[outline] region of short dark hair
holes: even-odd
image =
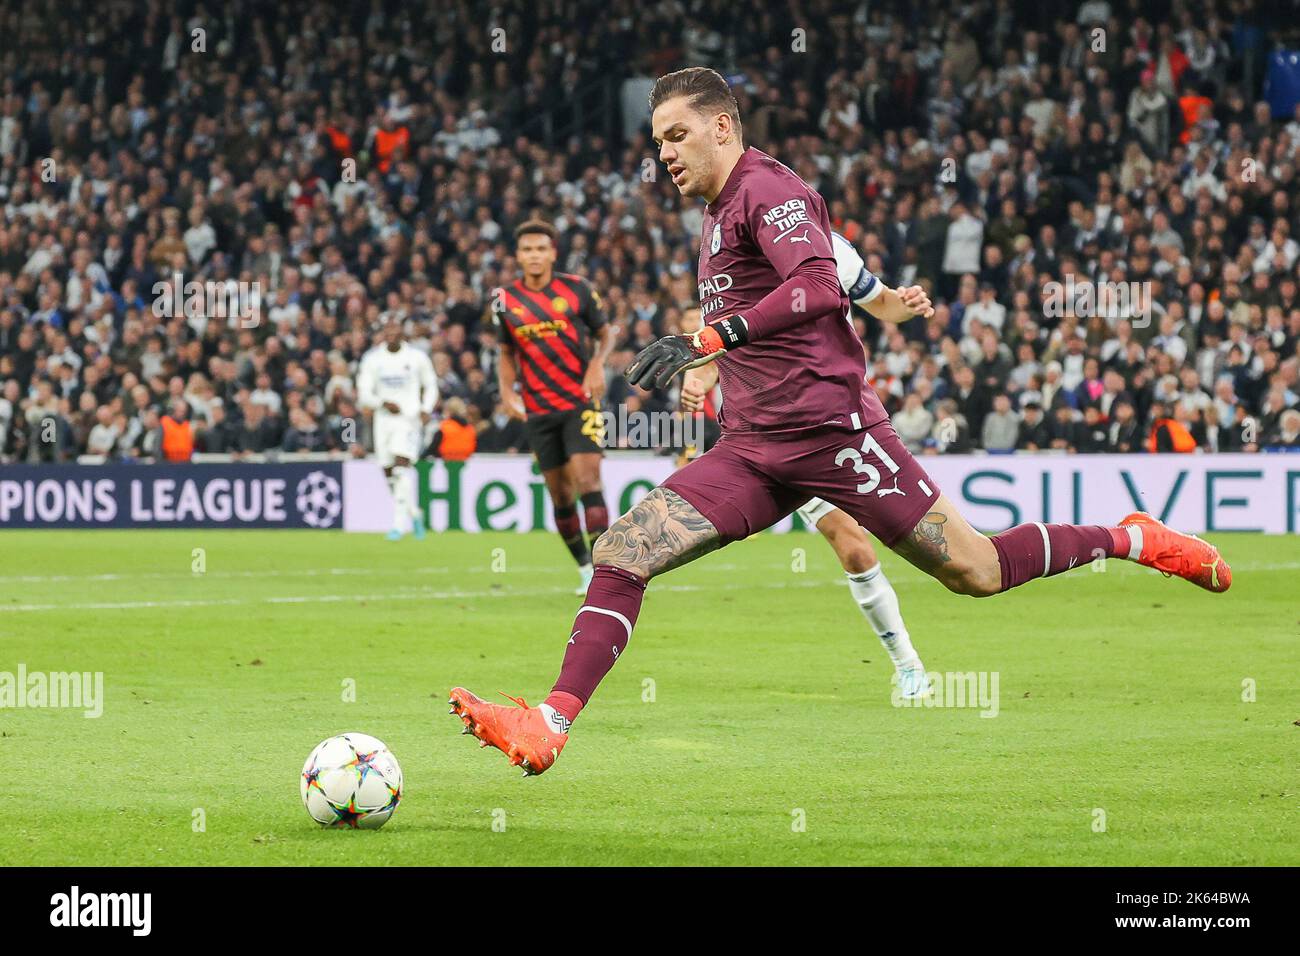
[[[520,224],[514,231],[514,238],[517,244],[521,238],[527,235],[540,234],[545,235],[551,240],[552,244],[558,247],[558,232],[552,224],[540,219],[531,219]]]
[[[715,115],[724,111],[730,116],[739,138],[743,141],[743,136],[738,103],[726,80],[714,70],[706,67],[690,67],[658,77],[649,98],[649,105],[652,113],[662,102],[681,96],[687,97],[691,108],[702,114]]]

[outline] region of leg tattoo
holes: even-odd
[[[719,533],[702,514],[673,491],[661,487],[653,490],[627,514],[621,517],[600,537],[593,556],[595,563],[611,565],[631,572],[647,579],[690,562],[720,547]]]
[[[951,561],[944,527],[948,520],[946,515],[938,511],[932,511],[923,516],[910,534],[895,545],[894,549],[911,563],[924,570],[932,570],[943,566]]]

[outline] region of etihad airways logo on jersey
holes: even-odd
[[[698,284],[698,293],[702,318],[723,307],[724,301],[721,294],[732,288],[733,282],[732,277],[725,273],[719,273],[712,276],[702,278]]]
[[[701,300],[713,295],[718,295],[732,288],[733,282],[732,277],[725,273],[719,273],[713,276],[703,278],[698,284],[698,293]]]
[[[765,213],[762,218],[764,225],[772,226],[778,234],[773,241],[778,242],[790,235],[799,227],[809,225],[806,202],[803,198],[794,198],[775,206]],[[802,236],[794,236],[791,241],[808,241],[806,229]]]
[[[516,336],[521,340],[530,340],[540,338],[548,338],[556,336],[568,328],[569,324],[566,320],[558,319],[556,320],[545,320],[518,326],[514,330]]]

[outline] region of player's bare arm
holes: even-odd
[[[682,409],[690,414],[703,410],[705,398],[718,381],[719,371],[715,365],[708,365],[689,370],[684,374],[680,397]]]
[[[691,505],[671,490],[660,487],[653,490],[635,507],[616,521],[600,538],[592,555],[597,565],[607,565],[631,572],[646,580],[692,561],[720,547],[720,538],[714,526]]]
[[[592,402],[599,404],[603,399],[606,391],[605,364],[614,347],[615,341],[614,326],[606,324],[600,330],[595,349],[584,376],[583,386]]]
[[[695,413],[703,410],[705,398],[719,380],[720,372],[715,363],[707,363],[687,370],[683,375],[680,402],[684,412]],[[692,333],[702,328],[701,311],[697,308],[688,308],[683,312],[679,325],[683,333]]]
[[[687,370],[683,375],[680,399],[682,409],[690,414],[703,410],[705,398],[719,380],[720,372],[715,363],[707,363]],[[703,327],[699,308],[690,308],[683,313],[680,326],[683,333],[692,333]]]
[[[511,418],[522,420],[526,418],[524,406],[516,391],[516,384],[518,373],[517,359],[513,347],[507,342],[502,342],[500,359],[497,364],[498,386],[501,400]]]
[[[934,308],[925,289],[918,285],[893,289],[886,288],[863,307],[873,316],[883,322],[895,324],[904,322],[915,316],[930,318],[934,313]]]

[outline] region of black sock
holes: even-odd
[[[581,526],[575,504],[564,508],[555,508],[554,513],[557,530],[576,561],[580,566],[590,564],[591,558],[586,542],[583,537]]]
[[[590,547],[594,549],[597,540],[602,533],[608,529],[608,512],[602,490],[582,494],[581,499],[584,511],[584,519]]]

